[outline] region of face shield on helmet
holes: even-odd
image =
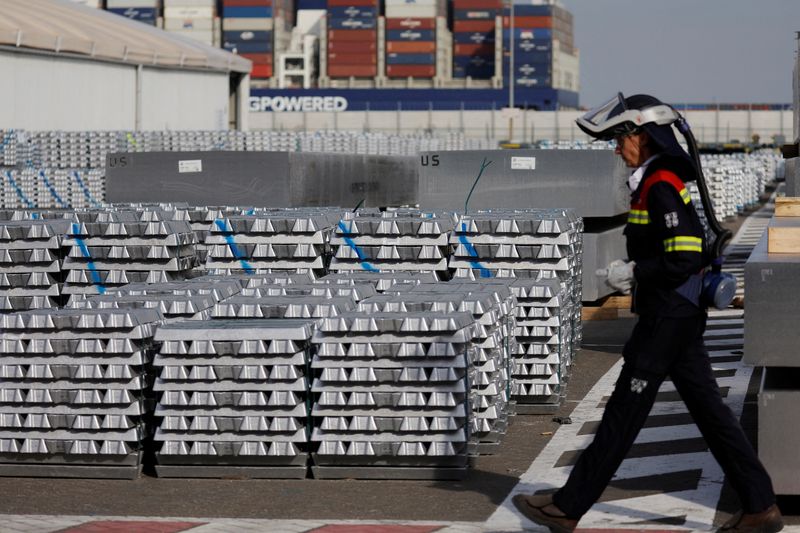
[[[679,117],[678,113],[671,107],[651,97],[642,105],[630,105],[635,96],[627,100],[620,92],[614,97],[575,120],[580,129],[593,138],[603,140],[611,140],[619,136],[634,133],[646,125],[651,124],[659,126],[673,124]]]

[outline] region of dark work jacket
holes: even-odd
[[[650,163],[641,181],[631,197],[631,209],[625,230],[628,258],[636,263],[634,270],[635,283],[633,297],[633,311],[644,316],[671,317],[688,317],[703,313],[697,302],[697,298],[687,297],[688,292],[699,297],[700,277],[704,264],[705,250],[704,231],[681,177],[685,168],[676,160],[664,154]]]

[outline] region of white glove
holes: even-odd
[[[624,294],[630,294],[634,281],[634,275],[633,270],[636,262],[631,261],[629,262],[619,259],[610,263],[606,269],[599,269],[595,272],[598,276],[605,277],[608,285]]]

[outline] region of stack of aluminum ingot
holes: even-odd
[[[330,267],[331,272],[367,271],[372,272],[434,272],[439,279],[445,279],[447,275],[448,233],[453,229],[454,219],[446,214],[423,213],[417,210],[405,210],[380,212],[369,210],[362,210],[355,213],[348,213],[338,223],[331,241],[333,256]]]
[[[527,210],[502,210],[465,215],[458,222],[450,241],[456,248],[449,262],[456,278],[483,279],[502,277],[537,279],[557,279],[566,293],[562,303],[570,313],[566,324],[561,324],[554,339],[559,345],[564,359],[571,360],[582,339],[581,314],[582,267],[581,262],[583,222],[572,210],[531,209]],[[529,344],[537,339],[550,338],[544,330],[518,327],[517,345]],[[526,393],[519,395],[521,401],[530,395]]]
[[[313,407],[314,429],[311,439],[317,447],[312,468],[315,478],[361,478],[438,479],[463,477],[468,463],[470,423],[469,375],[474,348],[472,343],[477,325],[470,313],[448,313],[420,312],[394,313],[357,311],[322,320],[312,339],[316,349],[312,365],[314,379],[312,389],[316,400]]]
[[[572,340],[572,308],[574,304],[562,283],[557,279],[517,278],[510,286],[518,304],[515,311],[516,321],[514,332],[516,344],[513,360],[512,383],[512,396],[517,402],[517,413],[538,414],[552,412],[558,408],[563,398],[575,349]]]
[[[386,312],[403,313],[423,311],[448,313],[455,312],[468,312],[475,318],[477,326],[473,344],[475,348],[471,362],[473,369],[470,381],[471,410],[471,436],[478,453],[489,453],[501,440],[508,426],[508,416],[513,413],[513,406],[508,404],[511,391],[510,374],[511,355],[514,349],[514,341],[512,335],[515,300],[509,287],[512,279],[504,282],[457,282],[413,285],[397,285],[383,295],[368,299],[360,304],[360,309],[369,312]]]
[[[308,431],[307,409],[310,402],[306,380],[313,321],[252,319],[239,320],[183,321],[160,326],[155,339],[163,343],[154,363],[159,375],[154,388],[161,393],[155,415],[162,418],[154,440],[163,443],[157,454],[157,474],[166,477],[222,477],[233,476],[289,478],[304,478],[306,474]]]
[[[0,384],[0,475],[11,476],[132,478],[138,476],[142,464],[143,442],[148,436],[148,414],[152,413],[151,384],[147,370],[153,356],[153,338],[157,324],[162,318],[158,311],[145,309],[105,310],[62,309],[33,311],[0,316]]]
[[[36,220],[0,221],[0,312],[6,312],[56,307],[60,304],[62,259],[64,254],[62,247],[63,237],[70,227],[69,221],[63,220]]]
[[[257,210],[250,214],[216,219],[205,242],[208,248],[206,267],[209,272],[214,274],[289,272],[306,273],[315,278],[324,273],[328,252],[331,228],[339,216],[339,210],[323,209],[282,209],[278,210]]]
[[[103,294],[110,287],[139,282],[151,283],[184,280],[196,264],[195,249],[195,236],[187,221],[162,220],[162,213],[155,211],[120,211],[76,213],[65,244],[71,247],[63,266],[67,273],[63,293],[75,296],[79,299],[85,295]]]
[[[69,307],[79,309],[134,309],[143,308],[159,310],[166,320],[206,320],[210,318],[211,312],[217,301],[212,294],[189,294],[185,293],[169,294],[158,294],[126,295],[111,292],[101,295],[93,296],[84,300],[74,300]]]

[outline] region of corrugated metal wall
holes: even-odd
[[[123,65],[63,57],[0,51],[0,123],[5,128],[36,130],[132,130],[136,128],[137,70],[135,65]],[[140,118],[140,129],[227,129],[229,97],[229,82],[227,73],[206,73],[160,69],[143,69]]]

